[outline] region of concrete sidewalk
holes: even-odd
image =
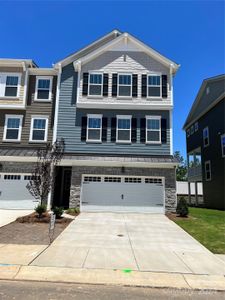
[[[19,210],[7,209],[0,209],[0,227],[4,226],[14,221],[19,217],[27,215],[32,213],[34,211],[32,210],[23,210],[17,209]]]
[[[17,280],[40,281],[72,283],[99,284],[109,285],[128,286],[154,287],[163,288],[189,289],[191,290],[195,289],[200,290],[212,290],[225,291],[225,280],[224,276],[216,275],[204,275],[182,274],[163,273],[155,272],[140,272],[138,271],[126,272],[118,270],[105,270],[93,269],[89,270],[85,269],[65,268],[45,267],[11,265],[0,265],[0,280]]]

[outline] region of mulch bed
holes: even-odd
[[[9,244],[40,245],[45,245],[49,244],[49,227],[50,215],[46,213],[41,219],[37,217],[36,212],[31,214],[23,217],[18,218],[16,221],[9,224],[0,228],[0,244]],[[73,219],[66,218],[56,219],[55,227],[54,232],[54,239],[69,225],[72,220]]]
[[[193,218],[189,216],[187,217],[181,217],[179,216],[175,213],[166,213],[166,215],[169,219],[173,221],[180,220],[187,220]]]

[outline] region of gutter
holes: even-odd
[[[53,144],[56,141],[57,137],[58,120],[59,103],[60,86],[61,78],[62,68],[61,64],[58,64],[58,72],[57,83],[57,87],[55,107],[54,121],[53,138]]]

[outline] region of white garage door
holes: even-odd
[[[26,186],[29,181],[31,175],[29,174],[16,174],[0,173],[0,209],[32,209],[36,206],[38,202],[33,198],[27,189]]]
[[[108,176],[84,175],[82,180],[81,203],[81,211],[104,211],[127,212],[137,212],[160,213],[164,213],[164,193],[163,178],[141,177],[132,177]]]

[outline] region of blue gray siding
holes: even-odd
[[[57,137],[59,138],[63,137],[65,139],[66,149],[67,153],[99,154],[142,155],[170,155],[170,141],[169,118],[169,111],[146,111],[128,110],[124,111],[118,110],[80,109],[76,108],[77,75],[74,70],[72,63],[71,65],[66,66],[63,70],[61,80],[61,86],[59,106],[58,127]],[[81,117],[88,113],[101,113],[103,116],[108,118],[108,141],[100,144],[97,144],[81,142]],[[146,117],[144,115],[160,115],[167,120],[168,129],[167,130],[167,143],[160,145],[148,145],[140,143],[140,118]],[[126,144],[117,144],[111,142],[111,129],[110,131],[111,118],[116,116],[118,114],[124,114],[131,115],[138,119],[137,138],[137,142],[128,145]]]

